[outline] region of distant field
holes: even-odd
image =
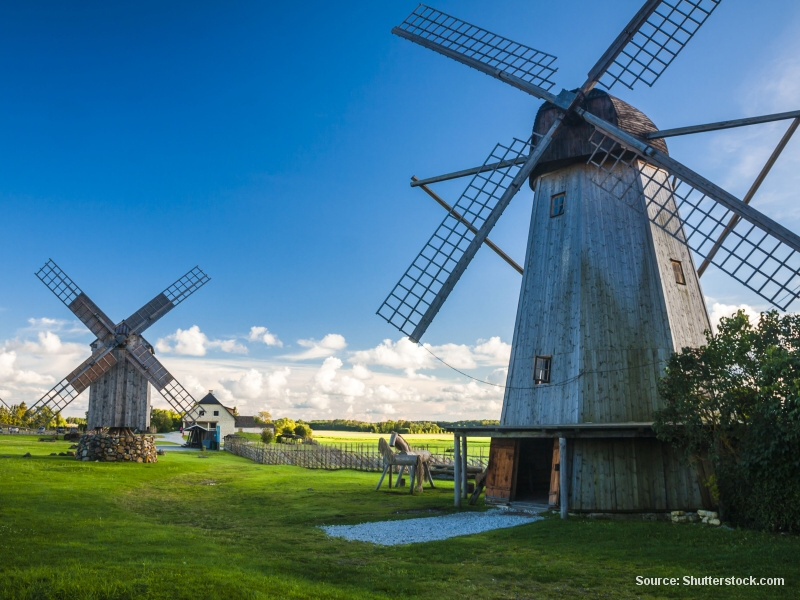
[[[372,443],[377,444],[379,439],[383,437],[389,440],[390,434],[385,434],[361,432],[355,432],[314,430],[314,439],[323,444],[344,443]],[[413,447],[427,449],[436,453],[442,453],[453,450],[453,434],[401,434]],[[478,452],[481,447],[487,455],[490,442],[490,438],[468,438],[468,447]]]
[[[800,537],[657,522],[615,522],[576,518],[563,521],[551,515],[537,523],[434,542],[386,547],[327,537],[318,526],[396,520],[396,537],[403,539],[404,519],[452,513],[452,482],[437,481],[437,487],[412,496],[406,488],[374,491],[379,473],[316,470],[256,464],[225,452],[180,452],[168,453],[153,464],[83,462],[48,454],[66,450],[69,442],[38,442],[35,436],[0,436],[0,600],[14,600],[265,599],[372,599],[429,598],[434,600],[555,598],[589,600],[607,598],[773,599],[798,597]],[[636,586],[636,577],[752,577],[783,577],[784,587]],[[464,510],[484,510],[483,501]]]

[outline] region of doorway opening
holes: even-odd
[[[527,502],[536,504],[553,505],[558,505],[558,487],[559,483],[558,470],[558,440],[550,438],[524,438],[520,440],[517,467],[516,486],[514,501]]]

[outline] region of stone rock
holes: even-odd
[[[88,460],[114,462],[126,461],[147,462],[156,462],[156,451],[153,436],[115,436],[107,432],[92,432],[81,437],[76,449],[75,455],[77,460]]]
[[[709,518],[707,522],[708,522],[709,525],[713,526],[717,526],[721,525],[721,521],[717,518]]]
[[[684,516],[686,514],[685,511],[682,511],[678,510],[676,511],[671,511],[671,513],[670,513],[672,517]]]
[[[22,456],[24,457],[22,458],[29,458],[31,457],[31,453],[29,452],[28,452]]]
[[[51,455],[49,456],[56,456],[59,454],[55,452],[53,452],[49,454]]]

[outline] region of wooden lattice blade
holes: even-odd
[[[114,333],[114,324],[111,320],[66,274],[51,258],[35,275],[87,326],[98,339],[104,340]]]
[[[30,407],[29,412],[34,415],[47,406],[57,413],[65,408],[104,373],[117,364],[117,360],[112,352],[112,348],[102,347],[88,358]]]
[[[549,90],[555,85],[551,78],[557,70],[554,66],[555,56],[515,42],[424,5],[419,5],[400,25],[392,29],[393,33],[501,80],[543,99],[550,99]]]
[[[647,0],[631,21],[615,40],[590,72],[581,90],[586,93],[598,83],[607,89],[611,89],[618,82],[632,89],[637,82],[641,81],[650,86],[658,79],[719,4],[722,0]]]
[[[196,403],[191,395],[172,375],[155,356],[147,345],[139,337],[129,342],[126,348],[126,359],[139,370],[172,407],[179,414],[186,414]]]
[[[416,342],[420,339],[507,206],[538,162],[562,123],[560,115],[545,135],[534,142],[533,150],[525,163],[475,175],[454,207],[459,215],[448,214],[377,312],[382,317]],[[524,154],[533,142],[516,140],[508,147],[498,144],[484,164],[502,162]],[[466,219],[473,227],[464,225]]]
[[[195,267],[173,283],[132,315],[125,321],[133,334],[140,334],[210,280],[210,279],[199,267]]]

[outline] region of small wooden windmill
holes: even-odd
[[[500,427],[494,433],[486,496],[500,500],[560,498],[562,511],[642,512],[697,508],[712,503],[699,474],[679,462],[668,447],[653,438],[652,413],[661,406],[655,386],[667,356],[683,347],[701,345],[710,326],[698,278],[710,263],[783,310],[800,294],[800,237],[747,204],[800,121],[800,111],[662,131],[637,109],[594,86],[653,84],[718,5],[719,0],[648,0],[596,64],[581,87],[552,94],[555,57],[497,35],[421,4],[393,33],[492,76],[544,102],[536,116],[531,138],[497,146],[482,166],[411,183],[418,186],[472,174],[466,190],[377,312],[412,340],[418,342],[512,198],[528,178],[535,196]],[[664,137],[790,118],[795,119],[753,188],[743,202],[669,156]]]
[[[150,421],[150,398],[148,382],[158,390],[176,412],[184,415],[196,404],[189,392],[174,378],[154,355],[152,346],[141,336],[145,330],[209,281],[209,277],[196,266],[126,319],[116,324],[50,259],[35,275],[98,337],[91,345],[92,355],[63,379],[31,407],[30,412],[35,413],[47,406],[55,412],[63,411],[85,388],[90,388],[87,428],[137,429],[146,432]]]

